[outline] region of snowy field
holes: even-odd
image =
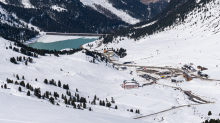
[[[135,68],[129,68],[124,71],[119,71],[115,69],[110,65],[103,62],[90,63],[91,58],[82,53],[81,51],[72,55],[60,55],[60,58],[53,55],[41,56],[38,58],[33,58],[34,63],[29,63],[27,67],[23,60],[15,65],[8,60],[12,57],[25,56],[6,48],[11,42],[1,38],[0,45],[0,85],[6,84],[6,77],[19,82],[23,79],[17,80],[12,74],[18,74],[20,78],[24,75],[25,79],[24,82],[29,84],[36,88],[40,87],[42,95],[45,91],[58,92],[60,96],[55,102],[60,104],[60,106],[53,105],[46,99],[37,99],[32,91],[30,96],[26,96],[28,90],[23,87],[21,92],[18,91],[19,85],[12,84],[8,84],[8,89],[4,89],[0,88],[0,110],[0,122],[68,122],[106,122],[111,123],[120,122],[129,122],[133,123],[144,122],[183,123],[200,123],[211,118],[219,119],[220,107],[220,81],[203,81],[199,79],[193,79],[192,81],[175,84],[165,79],[157,81],[158,84],[148,85],[143,87],[139,87],[139,89],[125,90],[120,86],[124,80],[131,80],[133,78],[139,82],[146,82],[146,80],[138,76],[137,72],[129,73]],[[195,68],[199,65],[209,68],[204,73],[208,74],[211,79],[220,79],[219,74],[220,57],[219,40],[220,36],[218,22],[216,15],[218,6],[212,4],[208,5],[210,12],[205,13],[213,15],[205,21],[202,20],[203,14],[196,11],[186,19],[184,23],[180,23],[173,27],[169,27],[163,32],[156,33],[153,35],[145,37],[137,41],[125,38],[118,43],[107,44],[109,48],[125,48],[128,55],[124,58],[120,59],[119,62],[134,61],[136,65],[155,66],[171,66],[174,68],[179,68],[186,64],[193,63]],[[62,94],[66,95],[66,90],[49,84],[44,84],[44,79],[54,79],[57,83],[59,79],[62,84],[68,84],[70,88],[70,92],[74,95],[76,93],[81,97],[85,97],[87,101],[87,108],[83,110],[74,109],[69,105],[69,109],[61,98]],[[172,87],[179,87],[185,90],[190,91],[201,98],[216,103],[197,105],[192,105],[196,103],[189,100],[187,95]],[[95,95],[101,100],[111,100],[111,96],[115,99],[115,104],[112,103],[111,107],[100,106],[98,99],[95,105],[90,105]],[[55,37],[48,36],[41,37],[41,41],[46,43],[61,40],[66,40],[70,37],[63,36]],[[140,119],[133,120],[133,118],[155,113],[183,105],[190,105],[182,107]],[[101,45],[97,50],[103,49],[105,45]],[[140,110],[140,114],[135,113],[136,108]],[[212,115],[208,117],[208,111],[212,111]],[[119,109],[114,109],[116,104]],[[89,112],[89,106],[93,111]],[[135,112],[126,111],[131,109]],[[77,87],[79,92],[75,92]],[[95,41],[93,46],[96,47]],[[34,81],[36,77],[38,81]],[[159,51],[157,56],[157,49]]]

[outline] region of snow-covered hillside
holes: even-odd
[[[29,28],[31,30],[32,27],[34,29],[32,30],[40,31],[38,27],[35,26],[30,23],[28,23],[21,19],[17,17],[17,15],[13,13],[8,12],[6,9],[2,8],[2,6],[0,6],[0,12],[1,16],[0,21],[1,23],[6,24],[13,27],[22,28]]]
[[[211,118],[215,119],[219,118],[220,105],[220,82],[219,71],[220,61],[219,39],[220,35],[219,31],[220,27],[219,25],[220,19],[218,15],[220,0],[214,0],[199,9],[197,8],[186,15],[184,21],[178,21],[172,26],[165,28],[165,31],[156,32],[152,35],[148,35],[137,40],[125,37],[118,37],[114,39],[113,43],[104,44],[99,47],[97,42],[89,43],[94,45],[92,51],[96,50],[103,52],[103,48],[122,48],[126,49],[127,56],[118,60],[120,61],[113,61],[120,63],[134,61],[133,65],[138,66],[147,66],[162,67],[156,69],[163,71],[167,68],[174,68],[178,70],[182,68],[184,64],[190,64],[198,71],[197,66],[203,66],[209,69],[201,72],[210,75],[208,80],[197,77],[197,72],[194,72],[195,76],[192,81],[185,81],[178,83],[173,83],[170,78],[158,79],[156,83],[150,84],[153,82],[139,76],[138,69],[132,65],[123,71],[116,70],[111,63],[101,62],[95,60],[95,63],[91,62],[93,58],[85,55],[84,50],[72,55],[61,55],[57,57],[53,55],[47,54],[38,58],[33,58],[33,63],[29,63],[25,66],[25,60],[17,61],[18,65],[10,62],[10,57],[25,56],[22,54],[6,48],[10,46],[15,47],[13,43],[4,39],[0,39],[0,72],[0,85],[4,85],[0,90],[0,97],[2,97],[0,101],[0,122],[83,122],[143,122],[186,123],[190,122],[199,123]],[[71,98],[76,98],[75,93],[87,100],[86,107],[82,110],[74,108],[71,104],[65,104],[65,99],[62,99],[62,94],[70,99],[63,88],[63,84],[68,84],[71,92]],[[60,95],[55,100],[55,105],[52,105],[47,97],[38,99],[35,95],[34,91],[30,91],[30,96],[26,96],[29,89],[20,85],[15,85],[15,81],[28,83],[35,88],[40,88],[42,96],[47,91],[51,92],[50,97],[54,97],[54,91]],[[141,86],[137,89],[124,90],[121,86],[125,80],[132,79],[137,80]],[[186,91],[208,102],[204,104],[200,104],[198,98],[195,98],[196,102],[191,101]],[[44,83],[45,79],[52,81],[52,79],[57,83],[61,81],[62,87]],[[155,20],[154,22],[137,27],[136,29],[145,28],[158,23]],[[106,107],[108,100],[110,103],[112,96],[116,103],[111,103],[110,107]],[[7,78],[13,80],[14,84],[5,82]],[[101,106],[100,100],[106,102],[105,106]],[[92,104],[93,100],[96,94],[96,104]],[[151,115],[138,119],[132,119],[142,116]],[[90,49],[86,43],[83,47]],[[3,89],[5,84],[7,84],[7,89]],[[140,114],[134,112],[140,109]],[[207,115],[210,110],[213,115]],[[152,76],[156,76],[152,73],[148,74]],[[19,74],[19,80],[15,77]],[[182,75],[177,79],[183,79]],[[81,104],[75,101],[76,105]],[[20,86],[22,91],[18,91]],[[92,111],[88,111],[91,106]],[[60,106],[56,106],[57,102]],[[114,108],[117,104],[117,109]]]
[[[219,43],[218,38],[220,35],[220,24],[219,26],[220,18],[218,14],[219,10],[219,0],[214,1],[210,3],[199,9],[197,8],[185,16],[188,17],[183,21],[178,21],[173,25],[164,29],[165,31],[156,32],[152,35],[146,36],[139,40],[135,41],[126,37],[119,37],[114,39],[113,42],[108,44],[109,48],[113,47],[114,48],[123,48],[127,49],[128,56],[120,60],[122,61],[134,61],[139,64],[158,65],[170,65],[175,66],[181,63],[183,64],[191,62],[206,66],[206,65],[210,65],[210,61],[212,63],[212,67],[217,69],[215,65],[219,65]],[[138,29],[156,23],[153,22],[139,27],[135,27]],[[101,49],[105,48],[104,45],[96,49]],[[156,54],[158,49],[158,55]],[[162,58],[164,60],[158,60]]]
[[[105,100],[107,97],[110,101],[112,96],[121,92],[126,93],[121,89],[120,85],[125,78],[131,79],[132,77],[126,72],[121,73],[112,68],[107,66],[103,63],[94,64],[89,62],[85,55],[82,53],[77,53],[74,55],[57,57],[49,55],[45,57],[33,58],[34,63],[28,63],[28,66],[25,65],[24,61],[14,64],[9,61],[10,57],[24,56],[22,54],[15,52],[10,49],[6,49],[5,47],[11,44],[3,39],[1,39],[0,45],[1,55],[0,68],[1,68],[0,85],[5,85],[7,78],[19,82],[23,80],[26,84],[28,83],[35,88],[41,87],[41,95],[47,91],[52,92],[57,92],[61,96],[55,102],[60,104],[60,106],[53,105],[46,99],[39,99],[34,96],[34,92],[31,92],[31,96],[27,96],[28,89],[23,87],[21,92],[17,91],[20,85],[11,84],[7,84],[7,89],[0,88],[1,100],[1,116],[0,118],[2,122],[50,122],[70,122],[74,121],[83,122],[120,122],[124,121],[129,122],[137,122],[131,118],[137,115],[135,113],[131,113],[126,111],[125,107],[120,106],[120,102],[115,104],[119,105],[117,110],[113,108],[114,104],[112,104],[112,108],[109,108],[97,105],[91,105],[90,103],[93,99],[95,95],[101,100]],[[76,93],[87,99],[87,107],[85,110],[73,109],[73,107],[66,108],[66,106],[61,98],[62,94],[66,95],[66,90],[62,88],[44,83],[44,78],[49,80],[54,79],[57,83],[59,79],[62,84],[69,84],[70,92],[74,95]],[[20,78],[18,81],[13,75],[13,74],[18,74]],[[132,105],[126,108],[139,108]],[[92,107],[92,112],[88,111],[89,107]],[[77,87],[80,92],[75,92]],[[23,75],[25,79],[21,79]],[[38,81],[34,81],[36,77]]]
[[[89,6],[95,9],[96,10],[97,10],[96,5],[100,5],[106,9],[110,11],[119,17],[119,18],[128,23],[133,24],[140,22],[140,20],[132,17],[125,11],[121,10],[123,9],[119,10],[113,7],[113,6],[111,3],[110,4],[108,0],[80,0],[84,5]]]
[[[189,82],[180,83],[176,85],[166,80],[161,80],[157,83],[173,86],[180,87],[185,90],[189,90],[198,95],[208,100],[216,102],[215,104],[211,104],[196,106],[194,106],[188,109],[177,109],[175,113],[171,112],[160,115],[152,116],[145,118],[148,121],[155,119],[157,120],[154,122],[160,122],[162,117],[166,117],[164,122],[174,122],[178,119],[182,120],[178,122],[189,122],[190,120],[194,122],[201,122],[207,119],[213,118],[217,119],[219,114],[218,110],[220,109],[219,103],[220,99],[218,95],[220,93],[219,89],[220,85],[219,80],[220,64],[219,60],[220,54],[219,46],[220,44],[219,40],[220,34],[219,32],[220,28],[219,6],[220,0],[216,0],[203,5],[201,3],[201,8],[196,8],[185,16],[185,20],[182,22],[177,19],[176,23],[171,26],[164,29],[165,31],[156,32],[152,35],[145,36],[139,40],[136,40],[125,37],[118,37],[113,39],[113,43],[108,43],[107,47],[104,45],[98,48],[94,48],[97,50],[103,51],[104,48],[112,48],[116,49],[123,48],[127,50],[127,56],[119,60],[119,63],[130,61],[134,61],[134,65],[157,66],[169,66],[173,68],[181,68],[184,64],[188,64],[193,63],[195,68],[200,65],[208,68],[208,70],[203,72],[209,75],[209,79],[215,79],[212,81],[206,81],[198,79],[194,79]],[[212,116],[207,116],[208,110],[216,113]],[[190,110],[195,110],[196,113],[191,112],[190,114]],[[144,25],[137,28],[143,28],[146,26]],[[187,116],[187,120],[182,118]],[[146,25],[150,25],[150,23]]]

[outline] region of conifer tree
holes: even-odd
[[[90,106],[89,111],[92,111],[91,107]]]
[[[24,81],[21,81],[20,84],[21,86],[25,87],[25,85]]]
[[[209,116],[212,115],[211,111],[209,111],[208,114]]]
[[[78,103],[77,108],[80,109],[80,105]]]
[[[109,101],[106,105],[107,107],[111,107],[111,103]]]
[[[86,108],[86,104],[87,103],[83,102],[83,108]]]
[[[36,77],[35,81],[38,81]]]
[[[30,96],[30,91],[28,89],[27,96]]]
[[[64,99],[64,95],[62,93],[62,99]]]
[[[77,102],[80,102],[79,99],[78,95],[77,98]]]
[[[99,105],[102,105],[102,101],[100,99]]]
[[[48,84],[48,80],[46,78],[44,81],[45,84]]]
[[[58,87],[61,87],[61,83],[59,79],[58,83]]]
[[[105,106],[105,102],[104,99],[102,105]]]
[[[28,65],[27,59],[25,62],[25,65]]]
[[[17,86],[19,84],[16,80],[15,83]]]
[[[118,109],[117,105],[115,105],[115,109]]]
[[[23,75],[22,77],[23,81],[25,79]]]
[[[27,83],[26,88],[29,89],[30,88],[29,83]]]
[[[7,85],[5,83],[4,88],[7,89]]]
[[[68,91],[69,89],[69,85],[67,83],[66,88]]]
[[[54,98],[52,97],[50,97],[49,100],[53,105],[54,103]]]
[[[19,77],[17,73],[16,77],[18,81],[19,79]]]
[[[49,93],[50,92],[46,91],[46,98],[49,98]]]
[[[37,98],[38,97],[39,100],[41,98],[41,94],[38,94]]]
[[[73,96],[73,101],[76,102],[76,98],[74,97]]]
[[[65,102],[63,103],[67,104],[67,99],[65,97]]]
[[[76,104],[74,102],[73,107],[76,108]]]
[[[96,98],[96,94],[94,97],[94,100],[96,100],[97,96]]]
[[[75,105],[75,103],[72,99],[71,104],[71,105]]]
[[[21,92],[22,90],[20,86],[18,90]]]

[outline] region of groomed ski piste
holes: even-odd
[[[0,122],[22,122],[27,123],[31,122],[36,123],[46,123],[50,122],[59,123],[79,122],[83,123],[88,122],[100,123],[106,122],[114,123],[129,122],[134,123],[145,122],[155,122],[174,123],[179,122],[184,123],[189,122],[200,123],[211,118],[215,119],[219,118],[220,100],[220,81],[205,81],[199,78],[196,78],[190,81],[175,84],[165,79],[158,80],[156,84],[140,87],[137,89],[124,90],[121,86],[124,80],[129,80],[134,79],[141,83],[148,82],[142,78],[135,72],[131,76],[130,71],[135,71],[136,67],[131,67],[124,71],[119,71],[114,68],[108,63],[95,61],[95,64],[89,61],[94,59],[86,55],[81,51],[72,55],[61,55],[57,57],[53,55],[46,54],[46,56],[38,56],[38,58],[33,58],[33,63],[29,63],[25,66],[25,61],[19,61],[17,65],[10,62],[10,57],[24,56],[23,54],[16,52],[11,49],[6,49],[11,43],[12,47],[16,47],[13,42],[1,38],[0,45],[0,85],[6,84],[8,89],[0,88]],[[220,36],[218,23],[219,18],[214,14],[219,11],[218,4],[210,3],[208,5],[209,10],[205,15],[211,14],[212,16],[204,21],[200,18],[205,14],[199,13],[195,9],[185,22],[167,28],[166,31],[156,33],[137,41],[125,38],[117,44],[116,43],[108,44],[108,48],[125,48],[128,55],[117,62],[122,63],[128,61],[134,61],[136,65],[152,66],[161,67],[170,66],[173,68],[180,68],[185,64],[193,63],[195,68],[200,65],[209,68],[204,73],[208,74],[210,79],[220,80],[219,73],[219,62],[220,58],[218,58],[220,53],[218,40]],[[72,95],[79,94],[80,97],[85,97],[87,101],[85,110],[74,109],[71,105],[65,104],[61,96],[63,94],[70,98],[66,94],[66,90],[57,86],[43,83],[45,79],[51,80],[54,79],[57,83],[59,79],[62,84],[68,84]],[[56,92],[60,95],[55,102],[61,106],[53,105],[47,99],[38,99],[31,90],[31,95],[27,96],[28,88],[13,84],[7,84],[7,78],[15,81],[28,83],[35,88],[41,88],[41,95],[47,91],[52,92]],[[214,103],[201,104],[191,101],[184,92],[175,88],[180,88],[184,90],[191,91],[194,95],[206,100]],[[95,95],[101,100],[110,100],[112,96],[115,101],[110,107],[100,106],[98,99],[95,106],[91,104]],[[147,115],[154,114],[158,114],[138,119],[133,119],[135,118]],[[95,49],[100,50],[104,48],[104,44],[100,47]],[[162,113],[158,113],[167,109],[173,109]],[[135,113],[136,109],[140,110],[140,114]],[[212,111],[212,115],[208,116],[208,111]],[[19,80],[12,75],[19,75]],[[17,91],[20,86],[22,91]],[[119,109],[114,109],[116,104]],[[90,106],[93,111],[88,111]],[[131,108],[135,112],[130,112]],[[179,108],[172,107],[184,106]],[[25,77],[24,81],[21,76]],[[215,0],[216,3],[220,0]]]

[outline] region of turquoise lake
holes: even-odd
[[[80,46],[87,43],[92,42],[98,39],[99,38],[95,38],[96,37],[92,38],[84,38],[72,39],[59,41],[55,42],[47,43],[40,42],[36,42],[28,46],[38,49],[41,49],[56,50],[58,51],[59,50],[71,48],[77,49],[75,48],[80,48]]]

